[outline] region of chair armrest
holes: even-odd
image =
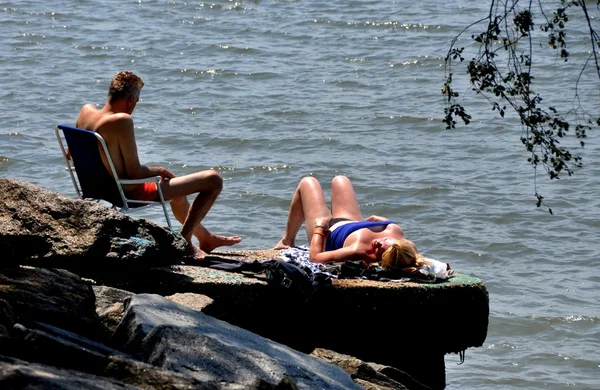
[[[154,176],[150,177],[141,179],[119,179],[120,184],[140,184],[148,182],[154,182],[159,183],[161,179],[161,176]]]

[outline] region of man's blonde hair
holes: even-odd
[[[131,71],[121,71],[116,74],[111,81],[108,94],[108,98],[110,102],[120,99],[127,99],[133,96],[139,98],[139,94],[144,85],[143,81]]]
[[[396,240],[382,255],[381,266],[386,269],[401,269],[411,267],[417,267],[422,266],[425,262],[422,256],[418,252],[414,243],[408,240]]]

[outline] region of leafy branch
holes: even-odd
[[[446,102],[444,122],[448,129],[454,129],[459,120],[468,125],[472,118],[457,100],[460,94],[453,89],[453,63],[465,61],[463,47],[457,47],[457,40],[475,26],[485,24],[485,29],[481,32],[470,36],[479,49],[476,55],[467,63],[466,68],[472,90],[483,96],[490,102],[492,110],[497,111],[502,118],[509,109],[518,115],[522,129],[521,141],[529,154],[528,160],[537,174],[537,167],[541,165],[551,179],[559,179],[564,172],[571,176],[576,168],[582,167],[582,158],[560,144],[560,139],[566,136],[572,127],[581,147],[585,146],[584,140],[592,125],[600,125],[600,118],[587,113],[582,107],[578,91],[579,82],[585,70],[592,64],[600,79],[598,53],[600,38],[592,26],[588,10],[584,0],[561,1],[550,17],[547,16],[540,0],[536,3],[528,0],[525,7],[520,7],[519,0],[491,0],[488,16],[471,24],[453,39],[445,60],[446,80],[441,90]],[[575,106],[563,114],[553,106],[544,106],[542,96],[534,91],[533,60],[534,49],[538,50],[532,39],[537,20],[542,20],[538,28],[547,38],[548,47],[563,61],[568,61],[570,55],[567,44],[567,28],[569,20],[569,12],[581,12],[587,25],[591,49],[591,53],[579,73],[575,87]],[[538,208],[542,205],[544,197],[539,194],[536,187],[535,193]],[[570,115],[575,115],[574,123],[567,120]],[[534,12],[534,7],[539,13],[538,17]]]

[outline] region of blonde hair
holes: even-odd
[[[122,98],[127,99],[133,96],[139,98],[139,94],[144,85],[144,84],[140,77],[129,71],[121,71],[116,74],[111,81],[108,94],[109,101],[112,102]]]
[[[386,269],[402,269],[410,267],[418,267],[424,265],[425,261],[422,255],[418,253],[415,245],[412,241],[406,240],[396,240],[382,255],[381,266]]]

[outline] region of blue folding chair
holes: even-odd
[[[67,169],[79,198],[98,201],[103,200],[110,203],[114,209],[124,213],[136,211],[149,206],[161,205],[169,228],[172,228],[166,205],[170,201],[165,201],[160,185],[160,176],[131,180],[119,179],[107,146],[101,135],[96,132],[85,130],[64,125],[58,125],[54,130],[67,165]],[[131,184],[141,184],[147,182],[156,182],[160,201],[145,201],[126,198],[122,185]],[[110,167],[110,174],[103,162],[99,147],[103,148]],[[71,159],[69,157],[61,136],[61,131],[66,142]],[[73,170],[78,175],[76,180]]]

